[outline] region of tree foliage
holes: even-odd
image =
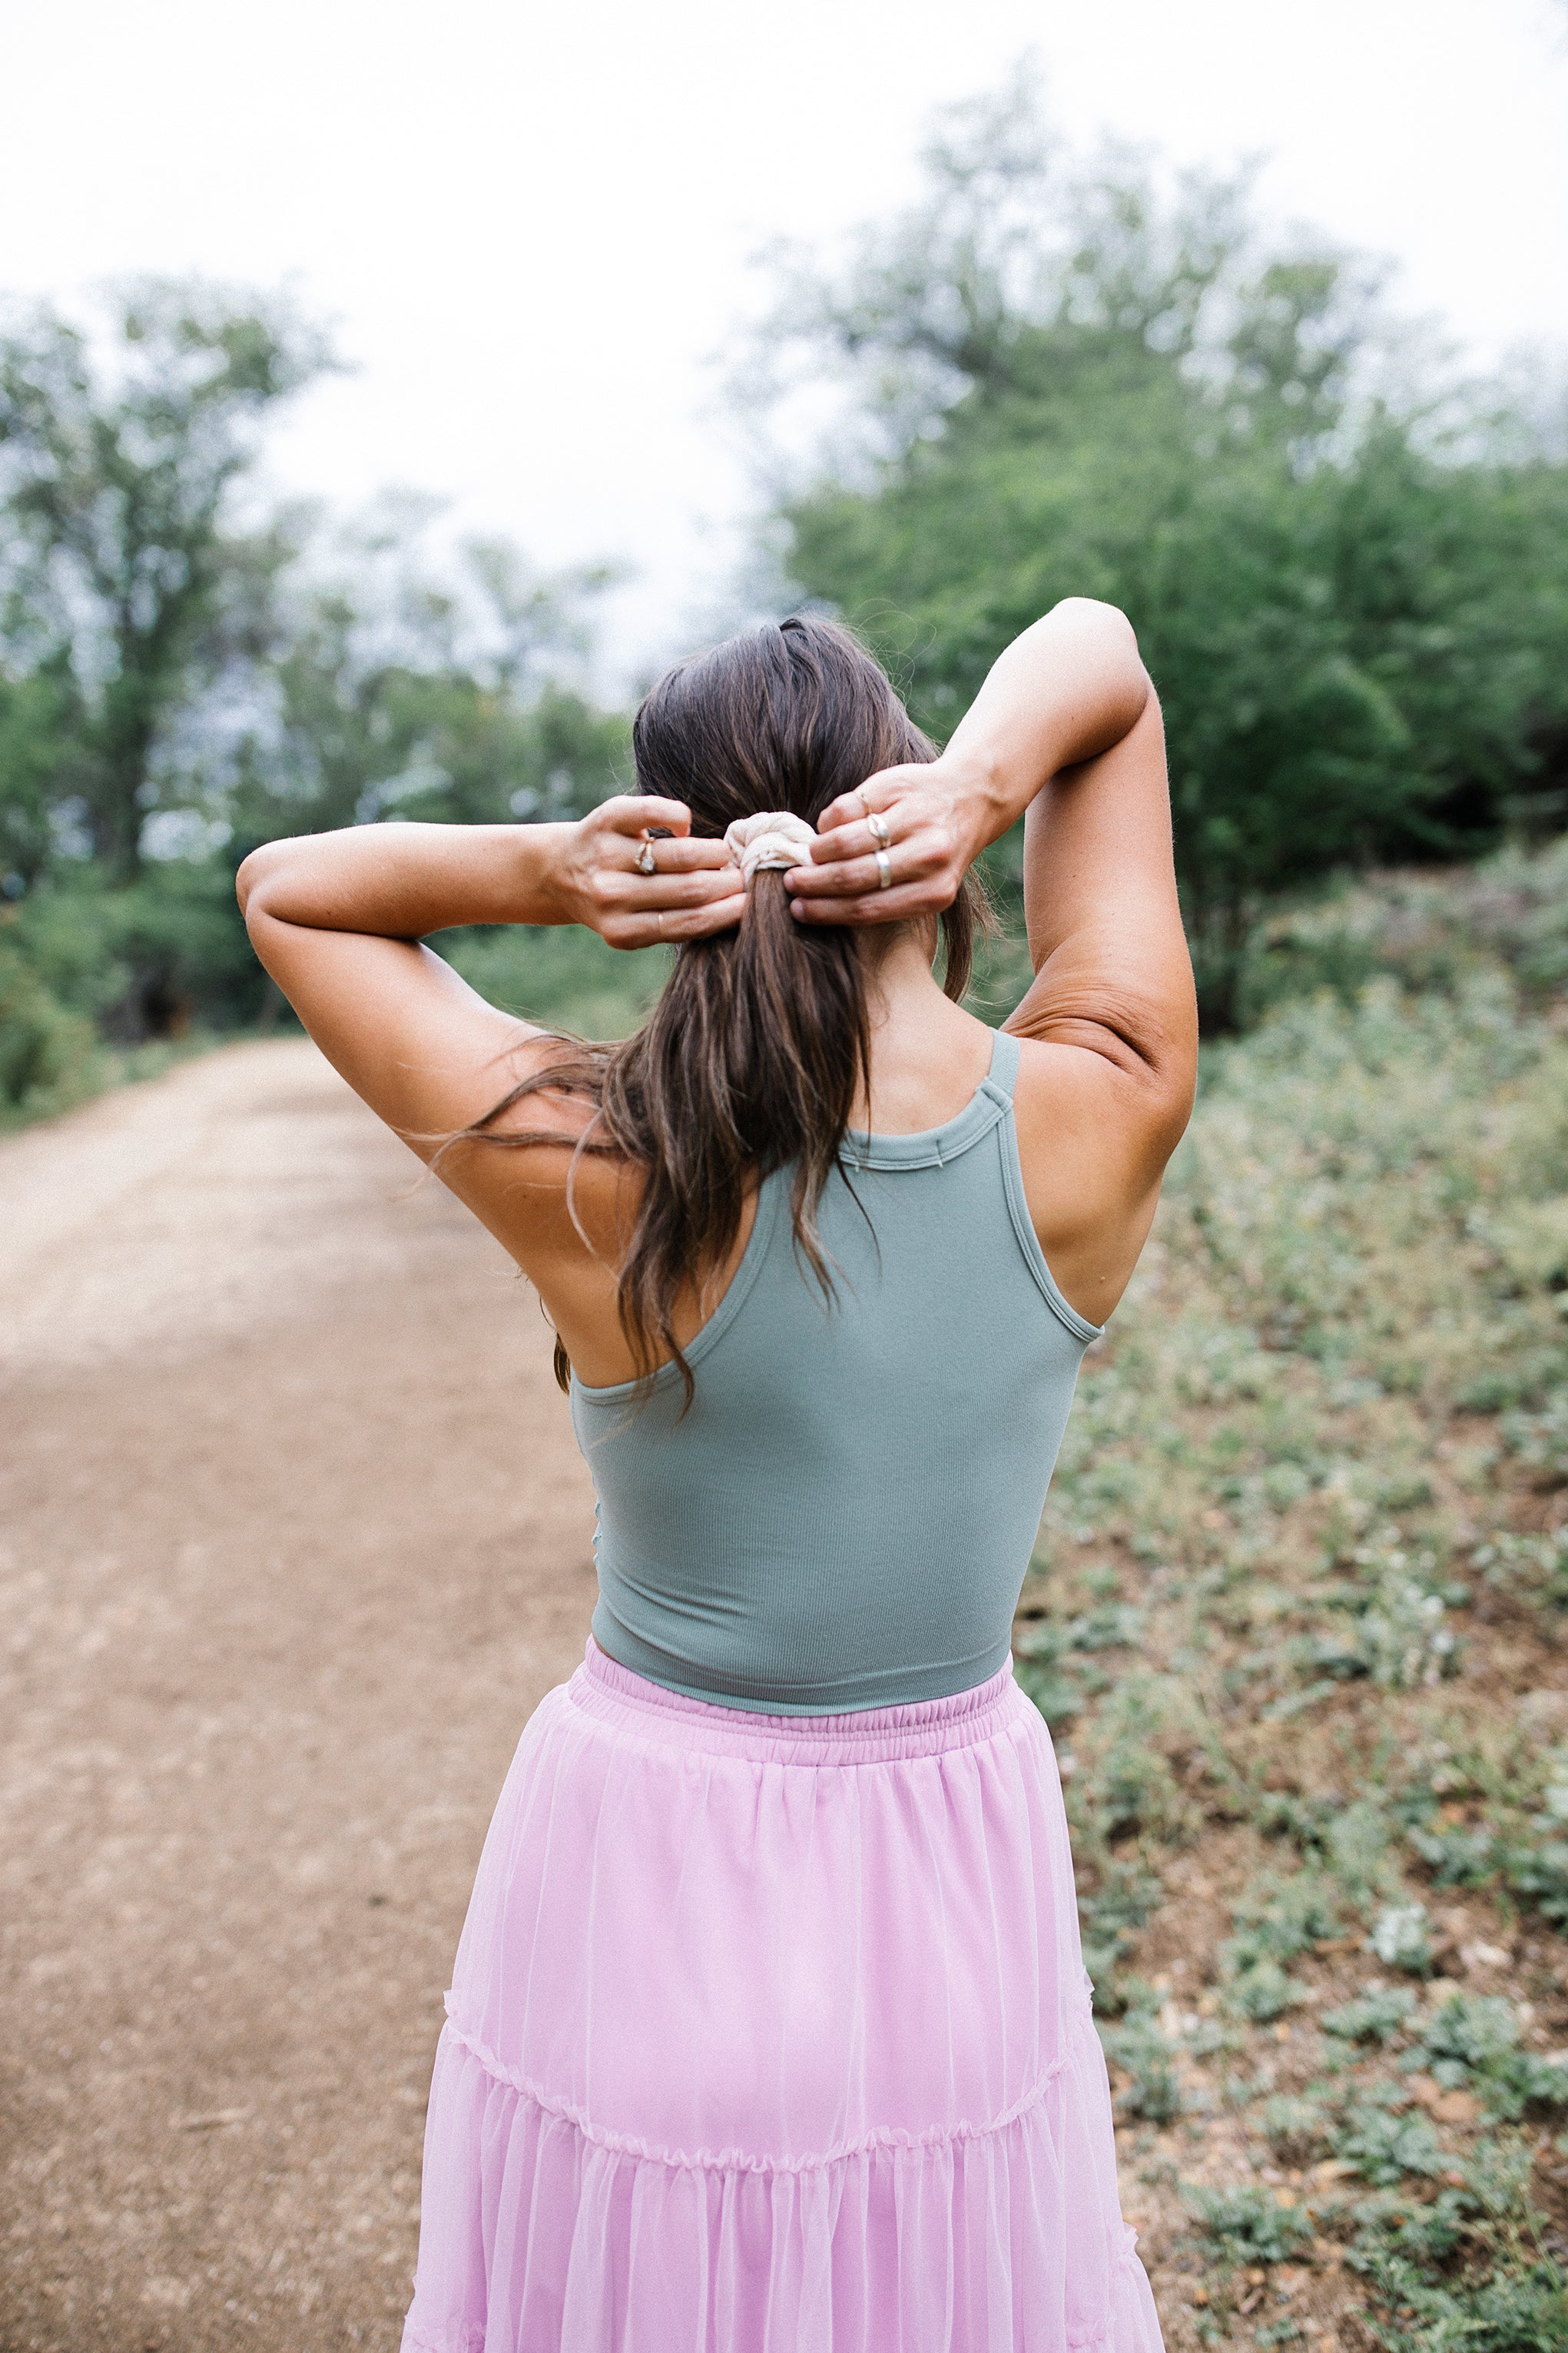
[[[44,310],[0,331],[0,930],[8,976],[0,996],[0,1104],[67,1100],[72,1082],[58,1068],[91,1033],[118,1045],[254,1018],[268,1002],[233,902],[233,871],[249,847],[277,835],[402,816],[474,822],[576,811],[603,797],[625,774],[626,721],[593,702],[582,670],[594,599],[612,576],[604,566],[546,575],[501,539],[441,544],[435,501],[387,495],[353,525],[333,529],[310,510],[263,513],[251,478],[267,419],[331,360],[321,337],[280,305],[199,285],[151,284],[129,290],[95,330]]]
[[[1550,434],[1392,321],[1367,270],[1322,245],[1269,243],[1252,221],[1246,186],[1188,176],[1167,192],[1138,159],[1113,155],[1084,173],[1053,150],[1026,81],[955,113],[927,153],[928,195],[912,212],[865,236],[842,269],[794,261],[765,336],[768,396],[828,364],[845,389],[844,422],[826,462],[782,498],[785,565],[799,589],[855,618],[902,665],[918,714],[940,733],[951,726],[1002,645],[1065,593],[1116,601],[1132,617],[1166,710],[1182,885],[1210,1022],[1231,1020],[1242,946],[1259,897],[1347,862],[1472,849],[1514,822],[1551,822],[1568,803],[1568,470]]]
[[[623,718],[598,710],[574,679],[574,663],[588,649],[591,603],[615,576],[605,565],[544,575],[505,540],[468,540],[445,566],[425,546],[435,503],[405,496],[387,498],[315,555],[289,585],[277,658],[270,670],[273,723],[252,746],[233,813],[246,840],[395,816],[447,822],[493,821],[580,811],[615,789],[627,736]]]
[[[151,282],[128,290],[115,305],[110,336],[96,343],[83,328],[46,309],[0,336],[0,495],[5,521],[4,643],[19,723],[28,726],[35,793],[69,782],[95,856],[125,882],[140,871],[144,820],[159,801],[175,735],[195,717],[202,699],[260,649],[270,580],[289,551],[277,531],[240,529],[234,516],[232,491],[253,460],[261,417],[328,364],[324,345],[280,307],[173,283]],[[23,880],[40,864],[38,827],[22,818]],[[53,754],[45,753],[44,717],[52,719]]]

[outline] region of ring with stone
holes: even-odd
[[[635,863],[637,870],[645,876],[650,876],[658,871],[652,839],[645,839],[636,857]]]
[[[879,879],[879,890],[885,891],[891,887],[892,876],[890,856],[886,849],[879,849],[875,854]]]
[[[885,818],[878,812],[868,810],[866,821],[874,839],[882,849],[887,849],[890,840],[890,834]]]

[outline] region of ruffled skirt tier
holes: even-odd
[[[1147,2282],[1119,2211],[1109,2089],[1080,1957],[1068,1831],[1048,1734],[1006,1672],[959,1697],[831,1718],[763,1716],[686,1700],[618,1667],[591,1645],[584,1668],[544,1700],[525,1730],[489,1833],[458,1957],[427,2116],[419,2262],[403,2353],[1158,2353],[1162,2341]]]

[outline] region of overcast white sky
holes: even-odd
[[[1108,130],[1205,164],[1265,153],[1269,207],[1397,259],[1404,303],[1439,313],[1486,354],[1529,339],[1568,340],[1568,0],[789,0],[759,8],[700,0],[0,0],[0,286],[67,299],[106,274],[192,270],[267,285],[287,279],[337,330],[358,373],[309,394],[273,451],[279,480],[350,503],[391,480],[447,492],[466,523],[510,531],[546,562],[620,555],[643,575],[613,612],[613,649],[622,662],[664,655],[680,642],[721,565],[746,487],[711,414],[711,360],[747,300],[746,257],[773,235],[826,235],[912,194],[915,149],[932,106],[995,83],[1026,47],[1046,69],[1057,120],[1078,141]]]

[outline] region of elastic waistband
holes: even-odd
[[[590,1638],[584,1661],[565,1688],[574,1707],[609,1725],[618,1725],[637,1737],[687,1751],[813,1767],[848,1766],[932,1756],[973,1746],[994,1736],[1028,1704],[1014,1682],[1010,1661],[986,1682],[952,1696],[833,1715],[771,1715],[700,1701],[669,1690],[618,1664]]]

